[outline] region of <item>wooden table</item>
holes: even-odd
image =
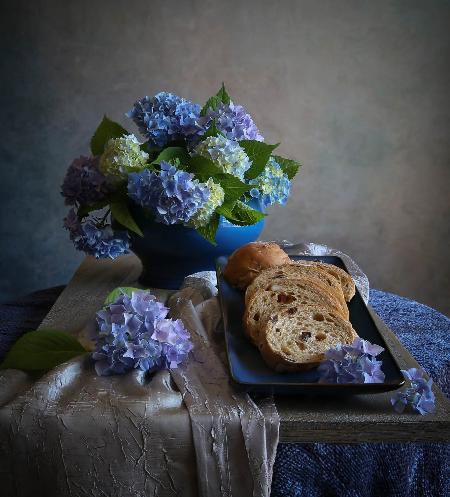
[[[434,413],[424,416],[409,411],[399,415],[390,407],[390,393],[350,396],[345,398],[321,397],[277,397],[276,402],[281,421],[280,432],[280,442],[318,442],[341,443],[376,442],[441,442],[450,441],[450,402],[434,384],[434,392],[436,396],[436,409]],[[90,256],[85,259],[42,323],[40,328],[56,328],[76,335],[102,306],[106,295],[113,289],[119,286],[140,286],[137,281],[142,268],[136,256],[131,255],[112,260],[96,260]],[[381,321],[372,309],[369,310],[380,326],[380,330],[402,369],[420,366],[393,334]],[[158,299],[164,301],[171,292],[167,290],[151,289]]]

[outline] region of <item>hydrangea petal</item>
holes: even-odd
[[[381,368],[382,362],[375,359],[373,354],[377,355],[381,352],[379,349],[385,350],[380,347],[357,338],[351,345],[339,345],[326,351],[325,356],[326,360],[321,363],[318,368],[321,383],[384,383],[385,376]]]

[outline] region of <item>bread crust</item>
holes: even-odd
[[[247,289],[245,295],[246,306],[254,294],[258,289],[275,282],[281,285],[283,280],[308,280],[313,284],[318,287],[326,294],[334,298],[339,305],[344,315],[349,312],[348,310],[340,282],[333,276],[319,268],[312,266],[302,266],[287,264],[272,268],[267,269],[260,274]]]
[[[289,256],[277,244],[270,242],[252,242],[241,247],[231,254],[224,269],[224,277],[231,285],[241,289],[246,289],[260,273],[265,269],[290,262]]]
[[[291,264],[304,265],[313,266],[321,269],[327,272],[334,277],[340,281],[343,290],[345,301],[350,302],[354,295],[356,290],[354,281],[350,274],[338,267],[332,264],[322,263],[324,262],[314,261],[301,260],[297,261],[291,261]]]

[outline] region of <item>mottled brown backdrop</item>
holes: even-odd
[[[65,209],[58,190],[66,168],[74,156],[87,152],[88,140],[103,112],[131,128],[124,115],[136,98],[165,89],[202,103],[224,80],[235,100],[247,106],[269,142],[281,141],[280,153],[300,160],[304,165],[294,184],[292,197],[286,208],[272,208],[263,237],[322,242],[346,251],[358,261],[375,287],[410,297],[450,313],[449,229],[450,143],[450,3],[446,1],[206,1],[117,1],[111,0],[69,1],[27,1],[1,2],[1,141],[1,301],[35,289],[66,282],[82,258],[73,249],[60,225]]]

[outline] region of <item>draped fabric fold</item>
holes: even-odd
[[[269,496],[272,472],[278,440],[279,420],[273,399],[264,399],[259,406],[246,393],[236,391],[236,387],[230,384],[229,373],[220,356],[224,348],[222,335],[216,334],[214,329],[204,329],[200,315],[210,315],[218,311],[216,303],[211,299],[208,306],[201,306],[199,315],[191,300],[175,296],[171,298],[171,317],[182,319],[191,332],[194,347],[193,358],[184,367],[171,371],[172,377],[182,394],[190,416],[197,463],[198,481],[201,496]]]

